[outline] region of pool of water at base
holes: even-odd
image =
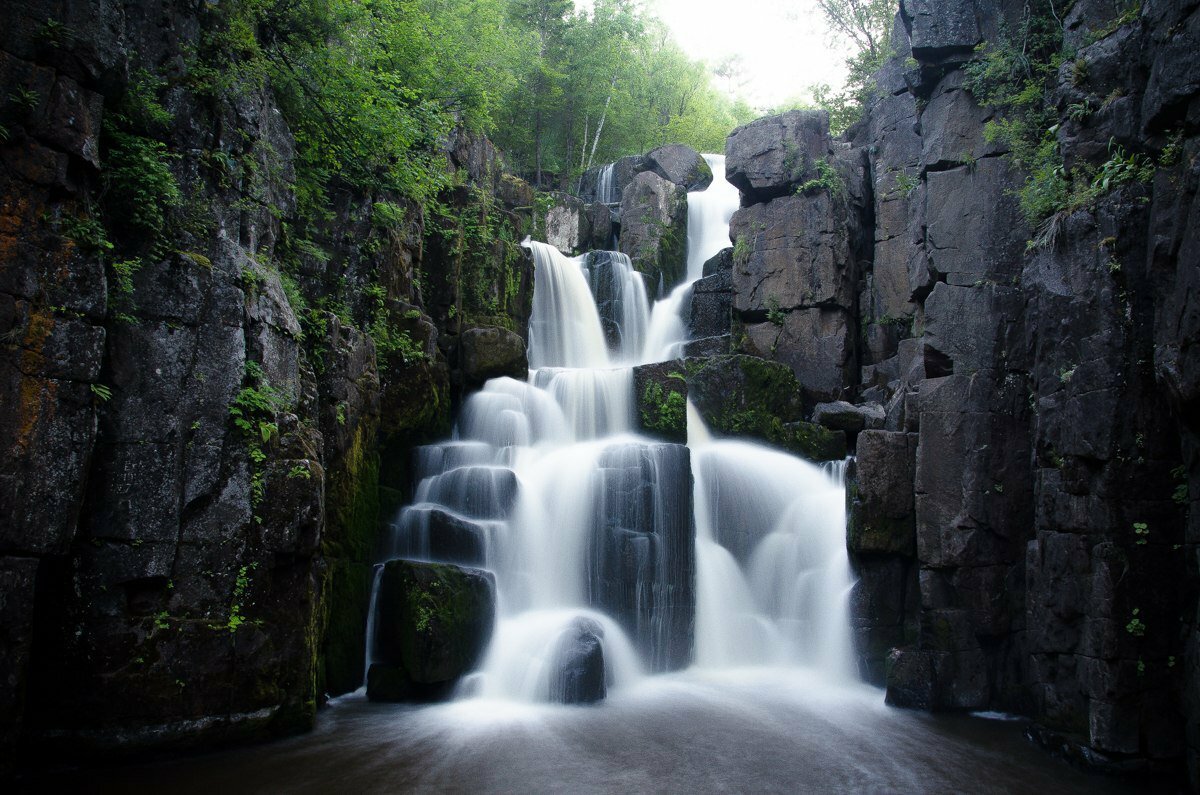
[[[712,673],[693,671],[650,678],[596,706],[555,706],[472,700],[422,707],[371,703],[359,694],[336,699],[320,713],[313,733],[273,743],[172,761],[78,772],[56,783],[87,791],[132,793],[353,792],[490,792],[521,793],[896,792],[1111,793],[1136,791],[1118,781],[1080,771],[1040,750],[1022,736],[1023,721],[920,713],[887,707],[879,690],[863,686],[833,687],[797,671],[758,669]]]

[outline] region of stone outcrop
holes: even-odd
[[[630,257],[635,268],[649,279],[653,294],[661,287],[666,293],[685,278],[687,263],[687,202],[685,190],[652,172],[639,173],[623,191],[620,212],[620,251]]]
[[[449,565],[393,560],[383,565],[375,607],[375,646],[367,681],[367,696],[375,701],[428,701],[446,697],[457,682],[477,665],[491,637],[495,622],[495,580],[490,572]]]

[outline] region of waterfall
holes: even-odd
[[[602,167],[597,178],[597,185],[595,195],[595,201],[600,203],[611,204],[620,202],[620,197],[617,193],[614,181],[614,168],[615,164],[611,163]]]
[[[703,267],[706,261],[730,244],[729,222],[739,206],[740,194],[725,178],[725,157],[721,155],[703,155],[713,173],[713,181],[707,189],[688,193],[688,255],[686,281],[654,305],[642,354],[642,362],[656,362],[678,358],[687,339],[683,312],[688,309],[693,284],[703,276]]]
[[[838,474],[758,445],[712,439],[692,406],[688,407],[689,446],[664,443],[635,435],[633,364],[671,359],[687,340],[681,313],[706,260],[729,244],[728,227],[738,194],[724,179],[724,157],[708,155],[716,177],[707,191],[689,193],[688,281],[650,308],[645,281],[623,254],[602,251],[572,258],[543,243],[529,241],[536,268],[528,351],[531,370],[527,379],[495,378],[464,402],[451,439],[417,449],[414,501],[400,510],[391,527],[390,556],[484,567],[496,576],[498,621],[482,666],[463,683],[461,695],[527,701],[570,701],[571,685],[561,673],[572,643],[601,648],[607,690],[629,686],[653,672],[753,665],[805,665],[837,679],[852,676],[847,603],[851,579],[845,547],[844,489]],[[598,193],[611,190],[612,166],[601,171]]]

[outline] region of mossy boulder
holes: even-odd
[[[472,670],[480,660],[493,632],[495,619],[495,587],[493,575],[485,571],[449,565],[394,560],[385,564],[380,580],[376,606],[375,660],[368,674],[367,693],[372,700],[391,701],[427,701],[445,698],[462,676]]]
[[[718,434],[754,438],[813,461],[838,460],[846,456],[845,434],[803,421],[799,382],[791,369],[783,364],[745,355],[728,355],[699,360],[688,360],[687,388],[690,399],[711,430]]]
[[[687,443],[687,380],[682,362],[674,361],[634,367],[634,385],[636,405],[635,421],[642,433],[670,442]]]

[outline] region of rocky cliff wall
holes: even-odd
[[[457,133],[443,144],[448,166],[466,179],[441,198],[447,212],[431,219],[401,197],[338,191],[328,219],[303,244],[295,237],[294,140],[268,83],[221,91],[196,90],[194,54],[222,20],[215,5],[49,1],[12,4],[0,43],[0,131],[0,507],[0,758],[11,764],[16,746],[31,753],[197,746],[304,730],[324,694],[345,692],[361,684],[364,618],[380,526],[407,494],[410,446],[447,430],[452,404],[486,376],[524,370],[523,334],[531,298],[533,268],[516,244],[532,220],[533,193],[525,183],[505,175],[499,155],[484,138]],[[156,114],[162,149],[135,139],[151,162],[120,172],[131,100]],[[144,201],[119,182],[149,174],[168,201]]]
[[[1051,80],[1054,146],[1068,168],[1089,163],[1096,174],[1113,174],[1115,158],[1144,166],[1139,178],[1090,183],[1092,201],[1072,203],[1037,229],[1028,224],[1017,200],[1027,176],[986,124],[998,116],[966,90],[966,64],[1020,25],[1027,6],[985,0],[905,1],[896,20],[897,55],[879,74],[880,93],[844,143],[829,142],[819,115],[798,113],[756,122],[730,136],[727,153],[730,178],[742,189],[744,208],[734,220],[733,307],[742,349],[792,366],[808,406],[840,396],[882,411],[883,421],[861,425],[849,540],[860,578],[853,607],[864,674],[887,688],[890,703],[930,709],[1002,709],[1032,716],[1044,743],[1090,764],[1116,771],[1168,769],[1186,756],[1195,778],[1200,723],[1196,622],[1197,377],[1200,258],[1196,257],[1200,63],[1194,54],[1200,14],[1195,3],[1162,1],[1134,7],[1080,0],[1061,18],[1070,57]]]

